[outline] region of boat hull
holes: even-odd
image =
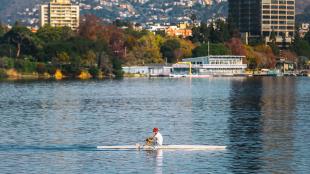
[[[128,145],[126,146],[97,146],[97,149],[108,150],[225,150],[226,148],[226,146],[219,146],[201,145],[170,145],[156,146],[152,146],[134,145]]]

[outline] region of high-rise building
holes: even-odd
[[[51,0],[48,4],[42,5],[41,4],[40,21],[41,26],[48,25],[52,26],[53,27],[62,27],[66,26],[72,28],[70,29],[76,30],[79,26],[79,7],[80,6],[71,4],[70,0]]]
[[[291,43],[294,37],[295,25],[295,0],[229,0],[229,18],[230,22],[232,22],[234,26],[238,28],[241,33],[246,33],[250,37],[262,37],[267,43],[272,41],[276,41],[280,46],[284,41],[287,43]]]

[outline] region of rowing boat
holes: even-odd
[[[150,146],[142,145],[136,144],[138,145],[133,145],[115,146],[97,146],[97,149],[108,150],[202,150],[225,150],[226,148],[226,146],[219,146],[201,145],[170,145],[154,146]]]

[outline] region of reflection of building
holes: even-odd
[[[50,4],[45,5],[41,5],[41,12],[40,14],[41,26],[48,25],[52,26],[53,27],[65,27],[65,26],[69,27],[74,30],[78,29],[79,23],[79,6],[77,5],[72,5],[69,0],[51,0]]]
[[[285,42],[287,43],[291,43],[294,36],[295,20],[295,0],[229,0],[229,17],[231,22],[239,28],[240,32],[247,33],[246,36],[250,37],[259,37],[263,36],[266,42],[270,42],[273,40],[280,45]]]
[[[231,117],[228,122],[229,124],[229,133],[233,157],[232,160],[232,170],[236,173],[276,173],[280,171],[285,171],[285,173],[293,173],[294,166],[293,165],[294,138],[295,110],[295,78],[267,78],[249,78],[241,82],[237,81],[232,82],[232,87],[230,100],[231,104]]]
[[[261,173],[259,171],[263,166],[263,162],[259,160],[262,152],[262,143],[261,136],[262,132],[261,117],[261,107],[260,103],[261,99],[262,91],[261,92],[262,83],[260,79],[252,78],[248,78],[241,81],[237,81],[233,80],[231,83],[231,92],[230,96],[231,118],[228,119],[228,123],[230,144],[232,150],[231,167],[232,173]]]
[[[266,168],[270,169],[269,173],[276,173],[281,170],[286,172],[284,173],[293,173],[295,167],[293,166],[292,161],[294,157],[293,151],[294,147],[295,132],[294,128],[295,122],[295,108],[296,104],[295,95],[295,82],[296,84],[295,78],[264,78],[262,81],[262,92],[261,103],[263,103],[261,106],[261,117],[262,133],[261,137],[263,142],[262,144],[263,150],[267,154],[273,154],[273,159],[266,158]]]

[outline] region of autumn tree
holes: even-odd
[[[239,39],[241,38],[232,38],[224,44],[230,49],[232,54],[235,55],[245,55],[246,51],[245,53],[245,49],[244,46],[241,40]]]
[[[160,47],[163,42],[163,38],[161,36],[152,34],[153,33],[147,33],[149,34],[145,35],[139,39],[138,38],[137,44],[132,50],[132,51],[128,53],[128,60],[129,60],[133,61],[131,62],[138,65],[150,64],[155,63],[155,64],[162,63],[164,62],[162,58],[162,55],[160,51]]]
[[[79,35],[82,37],[90,40],[95,41],[98,39],[98,31],[102,31],[102,27],[101,20],[97,17],[94,15],[84,15],[82,19],[79,28]]]

